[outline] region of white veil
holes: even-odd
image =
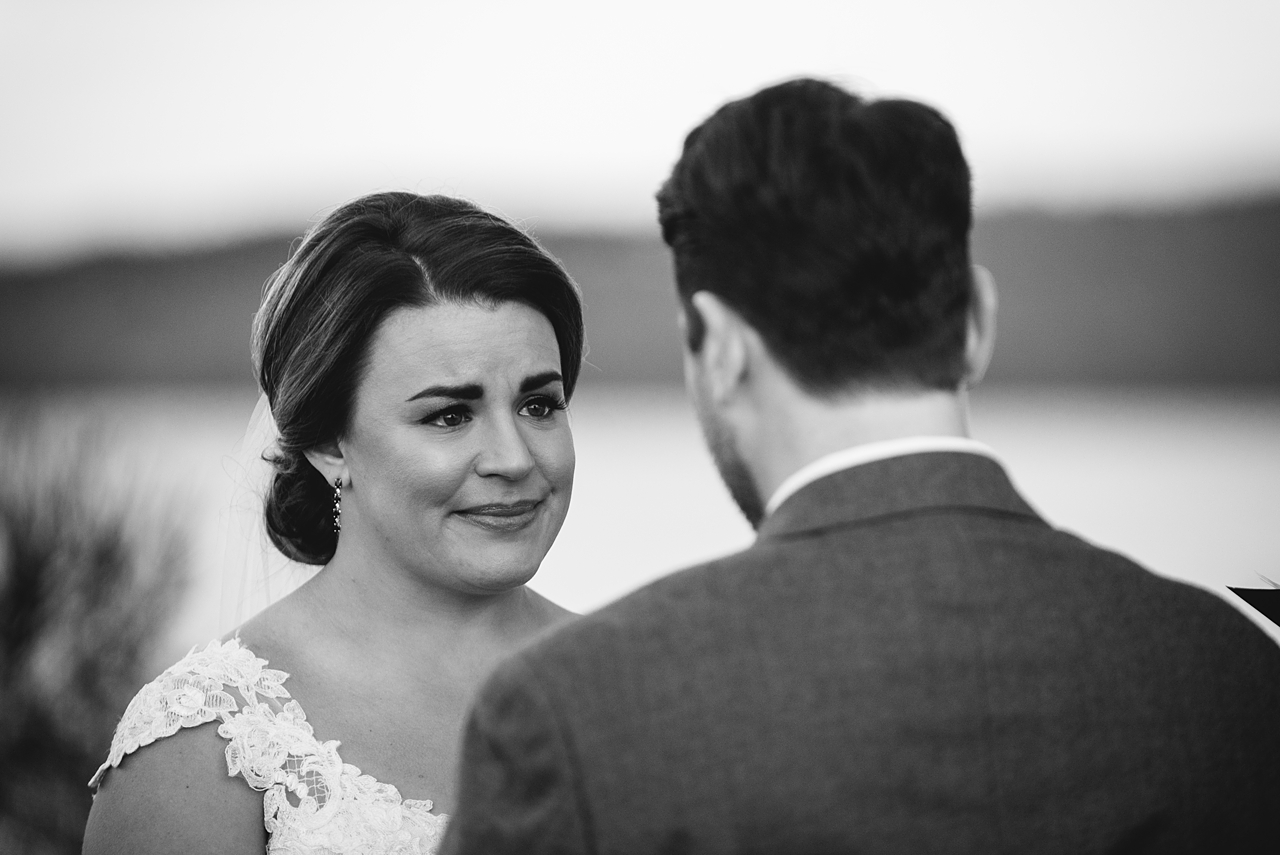
[[[278,430],[264,393],[259,397],[243,437],[233,455],[224,460],[224,471],[232,482],[230,503],[222,515],[222,587],[218,633],[225,634],[295,589],[317,572],[319,568],[289,560],[271,543],[266,530],[264,504],[275,470],[266,458],[277,450]]]

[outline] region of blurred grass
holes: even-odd
[[[106,755],[116,722],[136,690],[153,676],[155,649],[187,581],[189,538],[182,516],[185,503],[170,490],[144,483],[92,409],[76,414],[43,405],[39,398],[8,398],[0,413],[0,665],[0,853],[78,853],[91,799],[86,783]]]

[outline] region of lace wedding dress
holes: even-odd
[[[89,783],[96,790],[107,772],[127,755],[185,727],[193,727],[218,720],[217,733],[226,740],[227,774],[241,777],[253,789],[264,793],[264,813],[269,853],[344,855],[348,853],[433,853],[442,838],[447,817],[431,813],[432,801],[402,799],[395,786],[381,783],[339,758],[339,740],[318,741],[302,709],[284,686],[288,673],[271,669],[235,638],[223,643],[214,640],[202,650],[195,649],[145,687],[133,698],[116,729],[108,758]]]

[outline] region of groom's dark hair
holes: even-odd
[[[688,320],[688,345],[698,351],[704,328],[689,297],[702,289],[716,294],[759,332],[771,352],[795,380],[812,393],[827,395],[855,388],[955,388],[963,381],[967,312],[972,284],[969,251],[971,212],[970,173],[953,126],[937,110],[910,100],[865,100],[825,81],[802,79],[781,83],[722,107],[687,136],[681,157],[658,195],[661,230],[674,255],[677,286]]]

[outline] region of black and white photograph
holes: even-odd
[[[644,853],[1275,853],[1280,794],[1280,5],[1262,0],[788,2],[229,2],[218,4],[0,0],[0,854],[625,855]]]

